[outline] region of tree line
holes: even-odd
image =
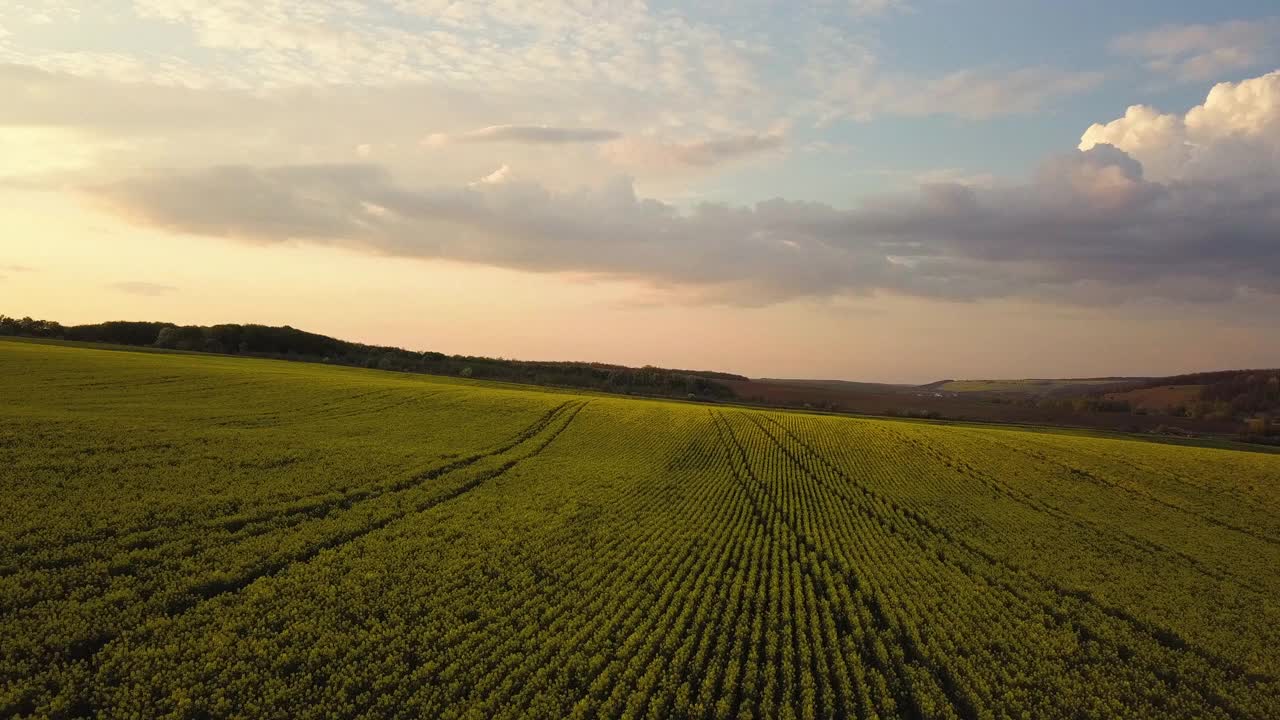
[[[720,372],[683,370],[646,366],[638,368],[603,363],[581,362],[527,361],[414,350],[350,342],[289,327],[252,324],[186,325],[149,321],[118,321],[68,326],[53,321],[0,315],[0,335],[45,338],[326,363],[383,370],[454,376],[552,386],[580,388],[619,393],[698,399],[734,399],[733,389],[718,380],[747,380],[743,376]]]

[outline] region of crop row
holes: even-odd
[[[396,376],[316,369],[288,382],[253,377],[222,391],[209,378],[238,369],[158,356],[149,374],[102,359],[93,373],[29,370],[65,396],[63,412],[29,397],[29,422],[0,407],[0,490],[35,515],[6,521],[0,587],[0,715],[47,717],[548,718],[1063,718],[1190,717],[1256,720],[1280,716],[1280,552],[1273,515],[1280,458],[1071,436],[828,417],[430,383],[406,387]],[[64,490],[23,489],[23,467]],[[78,528],[76,517],[103,517],[118,512],[118,525]],[[46,439],[49,458],[32,451],[32,437]],[[146,512],[152,491],[165,509]]]

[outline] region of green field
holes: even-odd
[[[787,413],[565,393],[444,378],[230,357],[118,351],[0,340],[0,717],[207,718],[631,717],[784,718],[1280,718],[1280,455],[1050,433]]]

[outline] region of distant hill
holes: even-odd
[[[1265,415],[1280,417],[1280,369],[1244,369],[1195,373],[1159,378],[1147,379],[1116,390],[1113,394],[1118,397],[1131,396],[1145,404],[1153,406],[1162,404],[1172,411],[1194,417],[1246,417],[1254,415]]]
[[[755,382],[843,391],[866,392],[890,392],[911,390],[914,386],[907,384],[896,384],[863,382],[840,380],[759,378],[752,381]]]
[[[946,380],[921,387],[948,392],[963,393],[1018,393],[1040,395],[1071,392],[1104,386],[1118,386],[1147,381],[1151,378],[1117,377],[1105,377],[1101,378],[1025,379]]]
[[[1245,370],[1207,373],[1169,378],[1125,377],[956,380],[946,379],[920,385],[905,385],[828,380],[808,380],[768,378],[724,381],[738,399],[749,403],[829,411],[933,419],[1076,426],[1174,435],[1203,434],[1238,436],[1247,432],[1245,419],[1261,413],[1280,417],[1280,401],[1267,383],[1278,371]]]
[[[1228,370],[1159,378],[1130,377],[948,380],[916,385],[830,380],[750,378],[732,373],[567,361],[526,361],[410,350],[350,342],[285,326],[244,325],[184,326],[162,322],[117,321],[67,327],[53,321],[0,316],[0,335],[16,335],[327,363],[397,371],[448,375],[627,394],[742,403],[872,415],[1103,428],[1136,432],[1239,434],[1247,430],[1246,419],[1257,416],[1280,417],[1280,370]]]

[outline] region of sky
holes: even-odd
[[[1207,369],[1280,366],[1280,9],[1273,2],[944,0],[703,1],[327,0],[21,0],[0,4],[0,312],[77,323],[119,319],[286,324],[346,339],[452,353],[726,370],[758,377],[814,377],[899,382],[960,378],[1156,375]]]

